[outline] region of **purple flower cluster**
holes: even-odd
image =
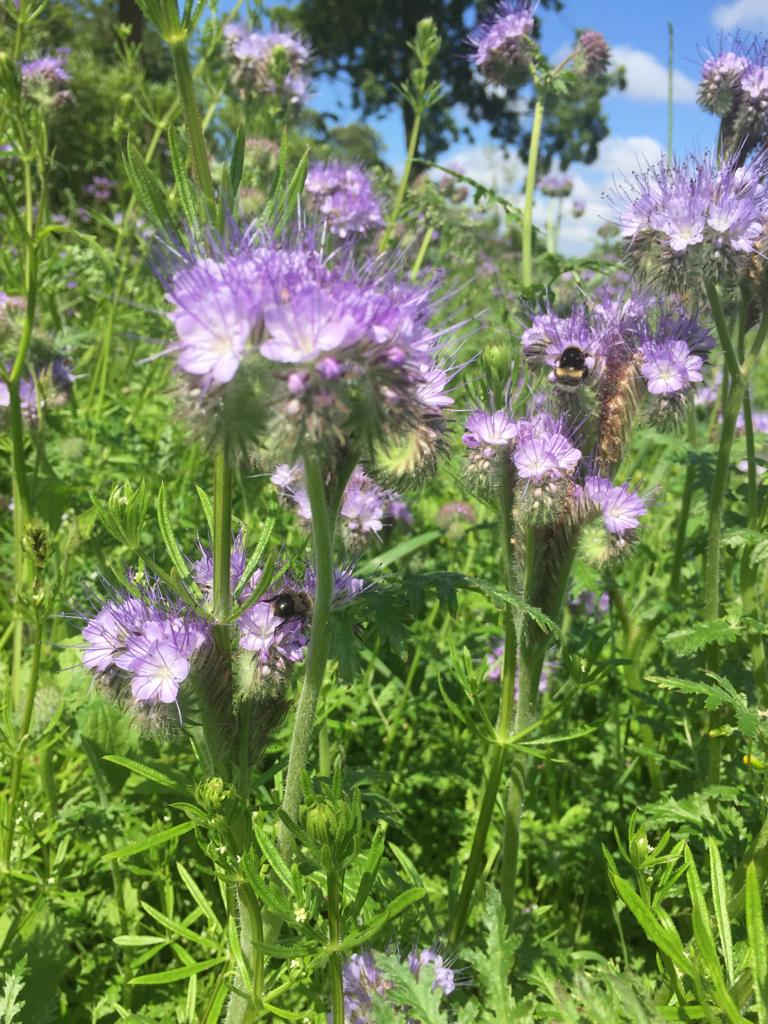
[[[576,58],[575,62],[578,70],[589,76],[602,76],[607,72],[610,62],[610,49],[607,42],[602,34],[594,30],[586,30],[581,33],[578,38]]]
[[[406,503],[400,495],[389,489],[383,488],[367,475],[361,466],[357,466],[353,471],[345,488],[339,510],[340,521],[347,550],[357,550],[364,544],[369,534],[378,536],[385,525],[400,521],[410,526],[413,519]],[[289,500],[305,523],[311,521],[311,511],[308,496],[304,485],[303,466],[299,463],[292,466],[285,464],[278,465],[270,479],[280,492],[282,498]]]
[[[230,250],[217,255],[189,258],[174,274],[165,295],[173,307],[168,315],[177,333],[176,351],[179,368],[192,377],[195,389],[204,396],[233,380],[238,372],[256,388],[269,389],[263,400],[281,425],[272,435],[284,440],[283,449],[301,439],[332,444],[355,441],[365,444],[388,437],[402,440],[403,430],[424,429],[439,438],[443,409],[453,402],[448,392],[450,374],[438,364],[446,333],[429,326],[435,311],[433,286],[401,281],[377,260],[361,265],[347,248],[326,256],[308,244],[280,244],[270,237],[247,235]]]
[[[66,67],[70,48],[57,48],[54,54],[45,54],[34,60],[22,63],[20,69],[23,89],[26,94],[33,95],[38,99],[43,99],[55,106],[60,106],[69,102],[73,99],[72,91],[61,87],[72,79]]]
[[[474,60],[479,70],[489,81],[503,85],[528,58],[532,50],[532,35],[535,23],[534,14],[535,4],[530,0],[503,0],[489,18],[480,25],[469,38]]]
[[[571,178],[566,175],[551,172],[540,179],[537,186],[543,194],[551,197],[562,198],[569,196],[573,188],[573,182]]]
[[[179,690],[192,671],[195,656],[208,641],[208,626],[179,604],[168,600],[155,585],[141,588],[141,598],[126,594],[107,602],[95,616],[88,620],[83,630],[84,647],[82,654],[83,664],[94,673],[107,690],[118,699],[128,698],[139,704],[169,704],[177,702]]]
[[[394,985],[376,964],[374,952],[369,951],[358,954],[353,954],[343,967],[344,1012],[346,1024],[370,1024],[372,1007],[376,999],[386,999]],[[445,995],[450,995],[456,987],[454,971],[445,964],[443,958],[432,949],[413,950],[407,957],[408,967],[417,979],[425,966],[433,965],[435,973],[432,990],[441,992]]]
[[[515,419],[505,411],[490,412],[478,410],[468,416],[463,441],[469,452],[469,473],[475,481],[486,483],[506,472],[515,493],[515,502],[522,515],[535,522],[582,521],[601,512],[606,530],[611,534],[623,536],[633,531],[645,509],[642,500],[624,487],[613,487],[608,480],[587,475],[588,465],[583,453],[574,441],[574,431],[563,416],[557,417],[545,411],[537,411],[527,418]]]
[[[698,90],[698,101],[703,108],[723,119],[724,134],[731,148],[751,148],[765,141],[768,136],[768,44],[759,40],[747,41],[737,36],[730,40],[722,39],[719,52],[710,54],[703,64],[701,79]]]
[[[711,154],[700,158],[691,157],[669,164],[664,160],[638,175],[614,196],[622,232],[629,241],[629,253],[640,271],[672,292],[687,284],[692,277],[710,279],[717,274],[736,274],[764,239],[768,222],[768,188],[764,182],[768,166],[768,156],[762,154],[742,166],[735,157],[719,163]]]
[[[305,73],[311,57],[308,45],[298,36],[285,31],[249,32],[246,27],[238,23],[230,23],[224,30],[228,51],[234,65],[234,81],[242,88],[263,95],[278,95],[286,98],[290,104],[298,106],[304,103],[309,89],[309,81]]]
[[[342,239],[351,234],[364,233],[383,226],[383,221],[380,204],[375,194],[369,177],[361,167],[354,165],[344,165],[336,161],[312,166],[306,176],[305,189],[311,203],[328,225],[330,231]]]
[[[113,197],[113,193],[117,183],[105,176],[95,175],[89,184],[85,186],[84,193],[99,203],[107,202]]]
[[[625,293],[616,299],[611,291],[598,291],[591,307],[577,306],[569,315],[562,317],[548,311],[533,317],[531,325],[522,334],[523,349],[530,361],[550,368],[549,381],[558,383],[558,370],[566,350],[576,348],[583,354],[586,373],[584,380],[586,386],[599,386],[606,373],[621,364],[635,366],[650,395],[679,400],[688,394],[692,386],[702,380],[702,371],[708,352],[714,347],[714,339],[697,321],[679,312],[659,314],[649,297],[638,293]]]
[[[39,420],[40,411],[47,406],[60,406],[67,401],[75,377],[67,360],[59,357],[51,362],[37,364],[33,376],[23,376],[19,382],[19,395],[22,414],[32,426]],[[5,381],[0,380],[0,409],[10,407],[10,393]],[[10,364],[5,368],[10,372]]]

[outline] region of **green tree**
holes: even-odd
[[[495,3],[461,0],[319,0],[301,0],[294,9],[278,8],[274,13],[300,28],[312,43],[320,73],[350,82],[354,104],[366,118],[396,104],[401,106],[406,141],[410,131],[412,113],[402,101],[397,86],[407,77],[413,55],[406,44],[413,39],[419,19],[432,16],[444,41],[433,72],[445,85],[444,99],[431,110],[422,132],[418,155],[425,159],[435,159],[446,147],[462,138],[473,142],[472,126],[486,121],[493,137],[506,145],[524,140],[529,100],[519,94],[529,79],[525,68],[506,92],[488,88],[473,70],[466,38],[472,26],[491,11]],[[575,159],[594,160],[599,142],[608,133],[600,102],[610,85],[591,82],[579,91],[577,104],[570,95],[567,122],[563,128],[556,128],[557,118],[549,117],[543,152],[545,165],[558,152],[565,163]],[[541,7],[560,10],[563,0],[542,0]]]

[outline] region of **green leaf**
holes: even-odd
[[[348,934],[342,944],[342,948],[346,951],[352,951],[368,942],[391,920],[406,908],[424,897],[426,891],[420,887],[414,887],[401,893],[396,897],[379,913],[360,929]]]
[[[197,963],[164,971],[131,978],[128,984],[137,986],[166,984],[185,979],[204,972],[225,962],[226,956],[220,956]]]
[[[191,831],[196,825],[192,822],[184,822],[151,835],[142,840],[127,845],[117,850],[109,852],[103,856],[104,860],[109,861],[123,859],[165,844]]]
[[[415,1018],[422,1024],[447,1024],[447,1018],[440,1008],[444,995],[440,988],[434,987],[435,975],[435,968],[432,963],[420,968],[418,980],[407,963],[403,963],[400,958],[391,954],[379,953],[376,958],[376,962],[392,986],[391,995],[392,1001],[404,1006],[406,1013],[393,1019]],[[377,1020],[376,1009],[377,999],[373,1001],[373,1019]]]
[[[214,529],[213,522],[214,522],[212,505],[206,493],[203,489],[196,485],[196,492],[204,513],[210,536],[213,536]]]
[[[703,888],[690,849],[686,846],[684,856],[687,869],[687,882],[691,900],[693,933],[697,959],[708,973],[714,986],[719,1005],[726,1015],[731,1024],[742,1024],[742,1017],[728,992],[716,948]]]
[[[150,220],[161,233],[166,234],[173,225],[173,221],[165,199],[163,186],[147,165],[133,141],[129,139],[124,160],[127,175],[137,199]]]
[[[768,1024],[768,951],[762,905],[760,886],[754,860],[747,867],[745,887],[745,912],[748,938],[752,964],[755,1005],[759,1024]]]
[[[170,940],[161,936],[147,935],[117,935],[113,940],[117,946],[133,948],[167,944]]]
[[[377,875],[383,854],[385,842],[384,835],[384,829],[380,826],[377,830],[372,841],[371,846],[362,865],[362,873],[353,904],[349,912],[351,919],[355,920],[362,910],[371,891]]]
[[[273,531],[275,524],[275,519],[270,517],[265,522],[260,532],[257,544],[249,558],[239,581],[234,591],[234,597],[239,597],[243,590],[247,585],[262,559],[265,550]]]
[[[672,960],[673,964],[689,977],[692,973],[692,967],[684,952],[682,941],[674,926],[670,929],[664,926],[650,908],[628,882],[619,875],[607,849],[604,848],[604,853],[608,866],[610,881],[619,896],[636,919],[652,943]]]
[[[168,509],[164,484],[161,484],[157,501],[157,517],[162,538],[169,556],[182,581],[191,577],[191,571],[188,563],[185,559],[175,537]]]
[[[245,134],[244,127],[241,125],[238,130],[229,167],[229,181],[233,195],[236,195],[241,182],[244,164],[245,140]]]
[[[222,927],[217,916],[215,911],[194,879],[181,861],[176,861],[176,868],[183,882],[194,901],[206,917],[212,930],[217,934],[221,934]]]
[[[505,912],[499,892],[491,888],[485,902],[483,913],[483,922],[487,936],[485,951],[477,949],[465,949],[462,954],[469,962],[485,996],[485,1004],[495,1010],[499,1024],[510,1024],[513,1019],[509,1012],[513,1005],[509,979],[521,938],[509,935]]]
[[[273,841],[257,817],[253,819],[253,829],[258,841],[261,850],[275,872],[289,892],[293,892],[293,883],[290,870]]]
[[[173,937],[180,936],[195,944],[217,947],[218,942],[214,940],[195,932],[185,924],[169,917],[145,902],[140,900],[140,905],[148,915],[164,928],[171,932]],[[198,908],[193,914],[193,920],[203,912]]]
[[[407,538],[380,555],[370,559],[358,567],[359,574],[363,576],[370,575],[385,568],[390,564],[398,562],[419,549],[426,546],[442,536],[442,530],[430,530],[413,537]]]
[[[102,760],[118,765],[137,775],[161,786],[177,792],[187,792],[182,782],[150,766],[132,759],[115,755],[103,755]]]
[[[718,846],[714,838],[710,836],[707,840],[709,856],[712,895],[715,915],[723,958],[725,962],[727,979],[729,984],[733,984],[735,972],[734,965],[734,957],[730,919],[728,908],[727,888]]]
[[[175,127],[170,126],[167,136],[177,194],[185,220],[195,238],[200,238],[200,220],[188,172],[188,155],[185,142]]]
[[[666,647],[673,649],[676,655],[685,657],[695,653],[710,645],[724,645],[737,638],[740,633],[740,626],[726,619],[719,619],[711,622],[700,622],[690,627],[671,632],[664,638],[663,642]]]

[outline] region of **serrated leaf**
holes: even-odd
[[[698,652],[711,645],[723,645],[737,638],[740,631],[739,626],[726,619],[720,619],[710,622],[699,622],[693,626],[671,632],[662,640],[665,646],[673,649],[676,655],[685,657]]]
[[[727,888],[718,846],[714,838],[710,836],[707,840],[707,844],[709,855],[711,886],[714,909],[720,943],[725,964],[728,983],[733,984],[735,971],[734,966],[734,957],[730,919],[728,908]]]
[[[191,831],[196,825],[192,822],[184,822],[153,834],[142,840],[127,845],[117,850],[108,852],[102,856],[104,860],[109,861],[123,859],[165,844]]]
[[[248,560],[238,583],[234,591],[234,597],[239,597],[245,587],[249,582],[262,559],[265,550],[273,531],[275,524],[275,519],[270,517],[265,522],[260,531],[258,541],[253,551]]]
[[[155,227],[163,233],[167,233],[173,222],[165,198],[163,189],[157,178],[147,165],[132,139],[128,140],[124,162],[128,178],[139,203]]]
[[[762,906],[760,886],[754,861],[750,861],[747,869],[745,887],[745,912],[750,954],[752,963],[753,983],[755,1002],[759,1024],[768,1024],[768,952]]]
[[[374,884],[379,868],[385,847],[384,829],[379,827],[374,836],[369,850],[362,865],[362,872],[356,895],[349,914],[352,920],[356,919],[362,910]]]
[[[200,238],[200,219],[188,172],[188,155],[185,143],[177,129],[173,125],[168,129],[167,137],[177,195],[186,223],[191,230],[195,238]]]
[[[278,850],[276,845],[266,831],[258,818],[253,818],[253,829],[261,849],[268,862],[289,892],[293,892],[293,884],[289,867]]]
[[[209,497],[203,489],[196,485],[196,492],[204,514],[211,538],[214,532],[214,521],[213,510]]]

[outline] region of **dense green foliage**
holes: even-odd
[[[707,519],[718,445],[718,405],[694,407],[672,433],[645,422],[636,432],[620,474],[652,497],[637,543],[622,562],[599,565],[579,551],[562,622],[546,623],[553,666],[537,723],[513,741],[494,732],[500,685],[485,678],[512,597],[506,592],[495,510],[469,490],[460,458],[461,412],[452,414],[451,438],[434,478],[407,494],[414,523],[388,524],[358,557],[356,572],[373,583],[367,596],[336,619],[299,823],[278,816],[293,720],[289,711],[252,774],[246,813],[230,787],[204,776],[189,736],[152,733],[104,697],[80,662],[81,625],[134,568],[133,584],[160,570],[177,584],[200,536],[207,542],[212,457],[198,423],[182,414],[178,376],[162,353],[172,337],[161,287],[152,271],[154,220],[190,224],[207,205],[166,45],[148,24],[141,50],[118,31],[108,48],[87,11],[53,5],[32,21],[28,3],[7,0],[0,44],[1,291],[28,302],[0,317],[4,376],[25,342],[24,377],[35,379],[37,403],[24,409],[23,437],[13,436],[11,410],[5,406],[0,487],[3,864],[0,868],[0,1020],[33,1024],[51,1021],[214,1022],[224,1017],[231,988],[251,967],[235,897],[245,886],[265,911],[265,932],[253,942],[261,967],[260,1003],[247,1020],[325,1022],[330,1006],[325,970],[339,949],[328,941],[329,884],[340,872],[344,957],[372,948],[394,987],[369,1012],[376,1023],[560,1022],[767,1021],[768,963],[763,915],[768,866],[768,696],[755,669],[763,656],[768,478],[760,477],[754,496],[737,465],[747,454],[743,435],[735,439],[722,536],[720,613],[702,622]],[[565,260],[535,239],[536,285],[521,294],[519,206],[459,176],[450,182],[420,176],[406,192],[392,233],[407,274],[416,261],[443,274],[441,290],[454,319],[468,320],[454,393],[457,411],[502,394],[522,372],[520,336],[533,302],[546,297],[562,311],[615,272],[620,249],[599,239],[589,260]],[[193,67],[216,192],[239,215],[295,219],[303,156],[365,159],[391,210],[398,184],[378,161],[376,137],[363,125],[342,131],[309,110],[292,110],[273,95],[241,97],[230,81],[219,21],[211,16],[194,36]],[[337,4],[304,1],[299,12],[328,71],[339,69],[348,39],[321,40],[313,19],[363,38],[354,79],[368,113],[393,100],[410,67],[401,42],[427,12],[456,47],[466,4],[411,4],[394,37],[362,33]],[[467,928],[458,943],[449,940],[492,751],[516,742],[528,768],[520,872],[513,906],[503,906],[497,879],[506,793],[495,800]],[[266,468],[243,459],[234,470],[234,521],[276,558],[297,564],[311,557],[308,532],[272,488]],[[584,90],[590,136],[559,94],[548,109],[550,150],[589,159],[604,129],[595,90]],[[16,65],[60,44],[71,45],[71,105],[22,93]],[[490,119],[505,142],[517,138],[519,120],[477,89],[450,49],[432,69],[453,100]],[[433,989],[433,967],[416,976],[401,961],[415,947],[433,946],[451,963],[460,983],[449,999]],[[425,108],[425,153],[435,154],[450,131],[450,106]],[[94,174],[115,178],[111,198],[98,200],[85,191]],[[293,829],[299,852],[293,862],[277,844],[280,826]],[[57,385],[49,366],[54,357],[69,360],[75,380]],[[750,387],[756,409],[766,398],[766,374],[759,366]],[[232,838],[248,813],[254,832],[237,854]],[[578,600],[586,592],[610,595],[606,607]]]

